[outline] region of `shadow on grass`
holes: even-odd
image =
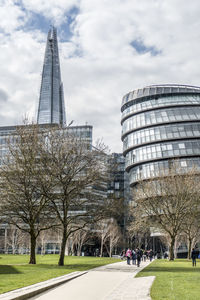
[[[1,265],[0,268],[0,274],[21,274],[21,272],[17,270],[17,269],[12,266],[5,265]]]
[[[94,264],[67,264],[67,263],[63,266],[59,266],[56,264],[51,264],[53,265],[47,264],[39,264],[35,265],[35,267],[43,269],[41,268],[50,268],[54,269],[55,268],[60,269],[60,268],[64,269],[75,270],[86,270],[99,267],[104,265]]]
[[[147,273],[156,272],[168,272],[172,273],[176,272],[185,273],[197,272],[200,273],[200,269],[195,267],[191,267],[193,266],[189,267],[186,267],[188,268],[182,267],[152,267],[143,269],[142,272],[143,274]]]

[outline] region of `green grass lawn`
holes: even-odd
[[[88,257],[83,257],[69,256],[65,257],[65,266],[60,267],[57,265],[59,257],[58,255],[47,255],[43,256],[37,255],[37,265],[28,265],[29,255],[0,255],[0,293],[2,293],[22,287],[26,286],[42,281],[55,277],[70,273],[76,271],[82,271],[91,269],[99,266],[108,264],[116,262],[121,260],[110,258]]]
[[[150,276],[154,275],[156,278],[152,286],[151,290],[151,294],[152,300],[163,300],[161,299],[170,300],[200,300],[200,261],[197,259],[197,267],[192,267],[192,262],[185,259],[178,259],[174,261],[160,260],[156,260],[151,264],[139,273],[138,273],[136,277]]]

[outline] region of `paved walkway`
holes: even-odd
[[[127,265],[126,261],[124,261],[101,267],[91,270],[87,273],[60,286],[43,293],[29,299],[34,300],[81,300],[149,300],[151,299],[149,295],[151,286],[155,277],[151,276],[152,277],[134,278],[134,277],[138,272],[149,264],[149,262],[142,262],[139,268],[133,265]]]

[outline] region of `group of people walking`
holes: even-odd
[[[125,256],[127,260],[127,264],[130,265],[132,260],[132,264],[134,265],[138,265],[136,266],[139,267],[142,260],[145,261],[147,260],[145,259],[150,259],[151,262],[153,258],[153,251],[151,250],[143,250],[139,248],[132,250],[129,248],[128,247],[127,251],[122,251],[121,256],[122,260]]]
[[[137,266],[138,268],[140,265],[141,261],[143,261],[145,262],[148,258],[151,262],[154,257],[154,253],[151,248],[151,250],[143,250],[139,248],[131,250],[129,247],[126,251],[124,250],[122,251],[120,255],[121,259],[122,259],[126,258],[128,266],[129,265],[130,265],[132,260],[132,264]],[[191,253],[192,263],[193,266],[196,266],[196,259],[199,258],[200,258],[200,252],[197,248],[193,248]],[[164,253],[164,258],[166,258],[168,257],[168,253]]]
[[[132,264],[137,266],[138,268],[140,265],[141,261],[143,261],[145,262],[148,258],[151,262],[155,255],[151,248],[151,250],[143,250],[139,248],[132,250],[129,247],[126,251],[124,250],[122,251],[120,255],[121,259],[122,259],[126,258],[128,266],[129,265],[130,265],[132,260]],[[192,263],[193,266],[196,266],[196,259],[199,258],[200,258],[200,252],[197,248],[193,248],[191,253]],[[164,258],[168,258],[168,255],[165,251],[164,256]],[[156,258],[160,258],[162,257],[158,257],[158,253]]]

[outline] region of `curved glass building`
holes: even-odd
[[[160,171],[168,168],[171,162],[176,159],[182,168],[188,168],[194,165],[200,168],[200,87],[181,85],[152,85],[144,88],[135,90],[125,95],[122,101],[122,121],[121,119],[122,129],[123,153],[125,157],[125,168],[129,175],[130,185],[135,185],[138,181],[158,176]]]

